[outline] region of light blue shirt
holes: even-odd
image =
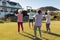
[[[29,12],[28,15],[29,15],[29,19],[33,19],[33,15],[36,13],[32,12]]]

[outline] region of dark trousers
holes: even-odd
[[[18,22],[18,32],[20,32],[20,24],[23,32],[23,22]]]
[[[34,26],[34,37],[36,37],[37,33],[36,34],[37,29],[37,27],[40,35],[40,37],[42,37],[41,32],[41,26]]]
[[[50,31],[50,23],[46,23],[46,30],[49,31]]]

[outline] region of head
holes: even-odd
[[[41,14],[42,13],[41,10],[38,10],[38,14]]]
[[[33,12],[32,8],[31,10],[30,8],[30,12]]]
[[[22,13],[22,9],[20,9],[19,8],[18,13]]]
[[[45,14],[46,16],[48,14],[46,9]]]
[[[51,11],[47,10],[46,9],[45,15],[49,15],[49,12]]]

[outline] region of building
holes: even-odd
[[[2,18],[6,15],[9,14],[13,14],[14,11],[18,9],[22,9],[22,7],[19,3],[13,2],[9,0],[0,0],[0,18]]]

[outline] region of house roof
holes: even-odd
[[[10,1],[7,1],[6,7],[5,5],[0,5],[0,6],[4,7],[13,8],[22,8],[22,6],[18,3]]]
[[[17,5],[17,3],[16,2],[8,1],[7,2],[11,5]]]

